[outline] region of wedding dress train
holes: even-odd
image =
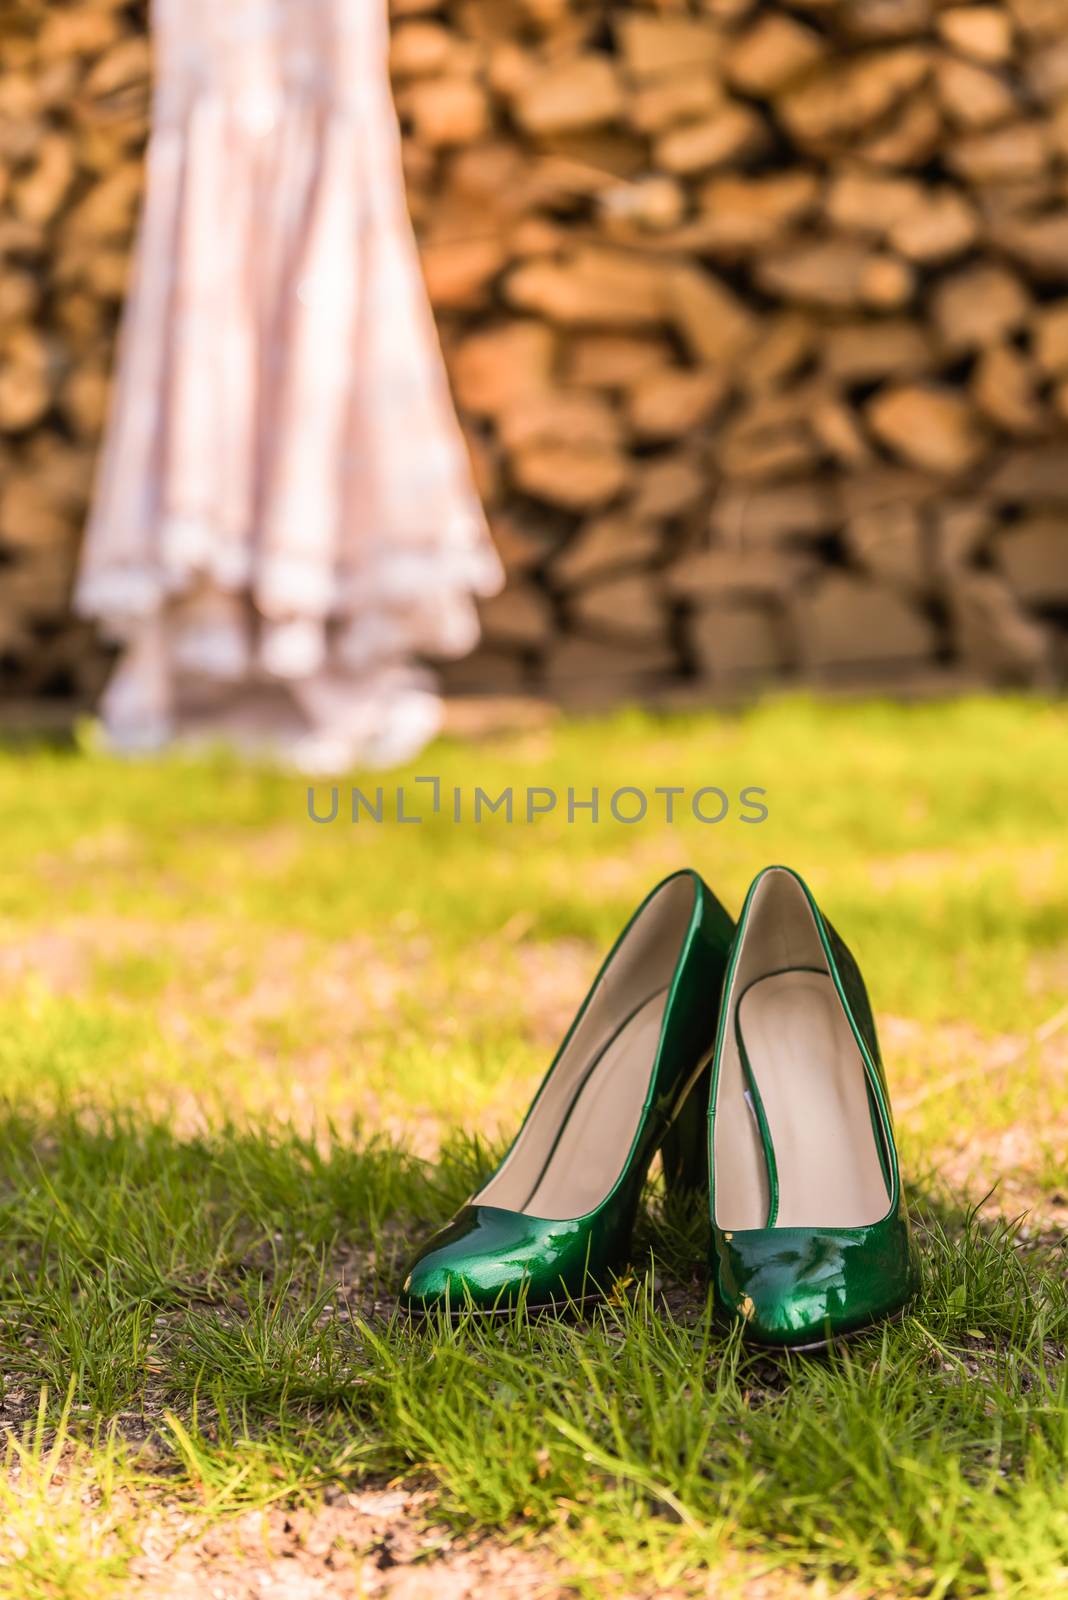
[[[501,579],[452,406],[405,204],[398,130],[388,81],[386,0],[154,0],[157,82],[144,211],[120,350],[114,401],[76,593],[76,605],[125,648],[101,710],[113,746],[138,751],[177,740],[222,738],[277,753],[309,771],[402,760],[433,734],[441,717],[434,682],[418,658],[463,655],[478,641],[474,596],[495,592]]]

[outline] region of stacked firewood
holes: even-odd
[[[726,686],[762,675],[895,676],[954,665],[983,678],[1041,679],[1054,672],[1068,605],[1068,5],[1062,0],[940,5],[931,0],[674,0],[627,4],[580,0],[400,0],[393,55],[398,99],[409,135],[409,184],[431,286],[511,583],[486,609],[487,647],[461,678],[520,682],[532,670],[552,686],[686,673]]]
[[[106,0],[57,5],[49,0],[0,0],[0,693],[91,700],[106,670],[106,657],[89,628],[70,619],[69,597],[80,536],[91,492],[94,457],[105,417],[108,381],[142,182],[142,155],[148,124],[150,55],[144,6]]]
[[[765,677],[903,681],[952,671],[981,680],[1049,682],[1064,670],[1068,598],[1068,0],[394,0],[393,79],[404,132],[409,199],[463,423],[509,582],[484,608],[485,645],[449,675],[454,686],[623,695],[686,679],[729,691]],[[76,687],[99,670],[62,611],[96,443],[139,183],[148,66],[143,7],[116,0],[2,0],[25,25],[0,30],[0,644],[12,680],[40,686],[61,656]]]

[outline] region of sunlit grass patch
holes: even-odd
[[[127,1574],[133,1553],[132,1493],[136,1480],[127,1452],[113,1433],[95,1439],[92,1447],[72,1441],[67,1426],[69,1404],[62,1406],[54,1427],[48,1421],[48,1395],[42,1389],[35,1414],[21,1430],[8,1432],[0,1466],[0,1594],[13,1600],[92,1600],[115,1593]]]
[[[0,1594],[96,1599],[122,1590],[146,1521],[162,1505],[198,1525],[276,1503],[306,1507],[366,1485],[417,1484],[444,1539],[517,1542],[561,1563],[576,1594],[741,1593],[758,1581],[778,1600],[820,1583],[826,1595],[1049,1598],[1068,1588],[1068,1250],[1068,1021],[1063,1014],[1068,956],[1068,719],[1059,705],[1012,699],[914,708],[790,700],[731,717],[622,715],[560,724],[473,747],[445,740],[419,763],[449,787],[718,787],[767,789],[767,823],[569,824],[560,810],[536,824],[313,825],[303,782],[218,758],[127,766],[81,752],[0,753],[6,865],[0,884],[0,1350],[9,1451],[0,1546]],[[469,1194],[523,1111],[609,940],[656,877],[692,863],[735,911],[754,871],[776,859],[801,869],[862,963],[879,1017],[924,1262],[924,1292],[907,1318],[820,1359],[758,1356],[718,1324],[707,1302],[707,1218],[668,1210],[654,1182],[639,1221],[632,1271],[607,1308],[586,1320],[410,1325],[393,1313],[409,1250]]]

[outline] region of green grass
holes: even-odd
[[[618,718],[561,724],[472,747],[443,741],[415,769],[465,789],[701,786],[766,789],[767,823],[517,823],[313,826],[303,782],[218,759],[124,767],[82,750],[0,752],[5,871],[0,878],[0,1349],[8,1456],[0,1476],[0,1595],[96,1600],[121,1590],[146,1517],[176,1505],[199,1525],[251,1506],[317,1501],[335,1488],[403,1481],[430,1491],[429,1511],[454,1540],[487,1535],[530,1545],[579,1595],[740,1592],[763,1573],[771,1597],[816,1582],[822,1595],[1053,1597],[1068,1586],[1068,1168],[1068,1031],[1039,1031],[1064,1005],[1068,974],[1068,715],[1057,704],[1007,700],[912,708],[783,700],[735,717]],[[524,1107],[605,943],[656,877],[692,862],[735,910],[755,869],[777,859],[801,869],[861,959],[879,1015],[924,1257],[924,1292],[909,1318],[820,1359],[752,1354],[708,1315],[702,1217],[666,1214],[654,1182],[638,1228],[633,1276],[590,1322],[407,1327],[390,1310],[411,1243],[462,1200]]]

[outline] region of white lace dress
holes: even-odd
[[[143,750],[177,739],[227,739],[275,751],[307,770],[338,770],[357,762],[389,764],[412,753],[436,730],[441,712],[432,680],[414,665],[418,655],[462,656],[478,641],[474,595],[494,592],[501,578],[452,407],[405,205],[398,133],[388,82],[386,0],[154,0],[157,85],[145,204],[109,427],[77,587],[76,604],[125,647],[101,709],[110,740],[118,748]]]

